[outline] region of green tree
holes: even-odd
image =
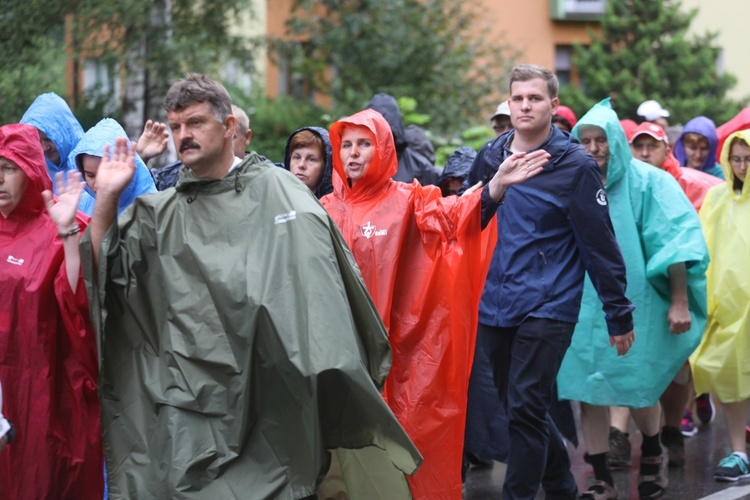
[[[96,57],[97,63],[106,67],[112,81],[124,73],[123,97],[121,101],[123,122],[129,135],[136,136],[146,119],[163,117],[160,106],[171,83],[188,71],[217,75],[229,59],[240,62],[246,72],[252,72],[254,41],[240,33],[234,33],[231,28],[244,12],[251,11],[252,0],[122,0],[115,2],[104,0],[77,0],[73,5],[70,29],[76,54]],[[86,99],[98,104],[100,96],[96,91]],[[111,92],[111,89],[101,89],[99,94]]]
[[[670,121],[683,123],[695,116],[704,115],[713,119],[719,124],[729,119],[739,111],[743,103],[726,98],[726,92],[736,83],[736,78],[728,73],[719,74],[717,70],[718,49],[715,44],[716,34],[710,33],[698,36],[688,36],[687,32],[697,11],[683,12],[679,0],[608,0],[605,14],[601,19],[601,36],[591,32],[592,43],[588,48],[577,44],[574,48],[573,62],[579,73],[580,87],[568,85],[561,89],[560,101],[575,109],[579,116],[601,99],[610,96],[620,117],[636,118],[637,105],[648,99],[658,100],[671,114]]]
[[[24,0],[10,0],[3,3],[0,13],[0,90],[0,124],[16,122],[36,96],[44,92],[64,93],[65,54],[63,40],[64,32],[63,28],[64,12],[61,5],[65,2],[50,2],[40,8],[39,2]]]
[[[396,97],[411,96],[417,99],[420,107],[417,111],[431,116],[430,127],[440,131],[455,130],[468,123],[491,105],[488,101],[495,95],[502,76],[508,71],[515,53],[511,48],[496,41],[481,28],[482,20],[474,4],[457,0],[296,0],[291,19],[287,22],[288,36],[286,40],[273,40],[274,53],[295,72],[302,75],[315,91],[330,95],[338,112],[348,113],[358,110],[377,92],[388,92]]]
[[[63,95],[65,88],[64,64],[67,56],[72,58],[78,71],[86,64],[94,64],[108,82],[122,82],[123,97],[115,95],[113,85],[92,89],[81,102],[74,101],[72,105],[78,115],[86,116],[103,108],[107,114],[121,116],[130,135],[136,136],[147,118],[164,118],[159,106],[171,82],[189,71],[219,75],[226,62],[232,59],[246,74],[252,71],[254,51],[260,42],[232,29],[237,19],[252,14],[252,0],[73,0],[61,2],[57,0],[5,0],[0,11],[0,95],[0,117],[3,122],[16,121],[39,93],[53,90]],[[73,90],[80,90],[81,83],[73,72]],[[114,104],[114,109],[108,109],[107,104]]]

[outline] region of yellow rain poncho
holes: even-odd
[[[711,260],[707,271],[708,303],[709,316],[702,342],[690,358],[697,393],[715,393],[722,402],[738,402],[750,398],[750,189],[745,181],[740,194],[734,192],[733,185],[735,176],[729,163],[729,147],[734,137],[740,137],[750,144],[750,129],[731,134],[725,142],[720,161],[727,182],[710,189],[701,209],[700,217]]]

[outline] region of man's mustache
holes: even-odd
[[[185,149],[190,148],[200,148],[199,144],[193,141],[188,141],[181,143],[179,150],[180,153],[184,151]]]

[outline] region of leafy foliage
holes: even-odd
[[[16,122],[38,94],[51,91],[63,95],[65,90],[64,84],[65,56],[63,41],[63,24],[64,13],[60,2],[52,2],[48,0],[8,0],[0,10],[0,89],[0,123]]]
[[[288,61],[294,70],[305,76],[315,90],[329,95],[344,114],[360,110],[368,99],[378,92],[387,92],[397,97],[407,95],[415,97],[432,118],[430,125],[437,130],[457,130],[489,106],[488,101],[495,92],[496,82],[507,72],[515,54],[509,47],[494,42],[485,29],[476,29],[482,22],[476,7],[460,0],[296,0],[292,18],[286,23],[291,41],[274,40],[272,46],[278,58]]]
[[[218,76],[225,62],[230,59],[237,61],[249,74],[252,70],[254,50],[259,42],[230,29],[235,18],[252,15],[251,0],[69,0],[5,0],[0,15],[0,60],[2,64],[0,114],[3,121],[17,120],[36,95],[49,90],[64,94],[64,77],[65,45],[63,41],[63,29],[67,30],[69,48],[79,61],[95,58],[100,66],[106,68],[110,82],[125,76],[124,87],[127,91],[124,100],[115,103],[122,106],[123,115],[134,110],[138,101],[145,101],[141,123],[160,114],[160,105],[170,83],[189,70]],[[111,87],[86,95],[84,103],[73,102],[73,107],[83,114],[95,110],[113,97]]]
[[[250,127],[253,131],[250,148],[274,162],[280,163],[284,161],[284,151],[288,137],[296,130],[304,126],[318,126],[328,129],[332,122],[332,118],[328,111],[307,101],[298,100],[288,97],[268,98],[260,92],[255,92],[251,95],[245,94],[239,89],[228,87],[234,102],[248,113],[250,120]]]
[[[581,87],[569,85],[561,89],[559,100],[574,109],[579,117],[601,99],[611,96],[619,116],[635,118],[638,105],[648,99],[658,100],[671,114],[670,121],[684,123],[694,116],[705,115],[722,124],[738,112],[743,104],[728,99],[725,94],[736,82],[735,76],[717,73],[717,59],[720,51],[714,44],[716,35],[710,33],[700,36],[690,37],[686,34],[697,11],[683,12],[679,0],[608,0],[606,14],[601,19],[602,35],[590,33],[592,41],[590,47],[575,46],[573,61],[579,72]]]

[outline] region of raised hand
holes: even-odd
[[[77,209],[85,184],[80,173],[76,171],[68,171],[67,176],[62,172],[56,173],[55,178],[56,190],[58,194],[56,201],[51,191],[46,190],[42,193],[47,211],[61,234],[70,231],[76,223],[76,215]]]
[[[138,140],[135,147],[136,151],[144,162],[148,162],[150,159],[160,155],[166,150],[168,144],[169,136],[166,125],[163,123],[147,120],[142,134]]]
[[[119,199],[120,195],[127,186],[133,177],[135,170],[134,153],[135,143],[131,143],[125,138],[117,138],[114,145],[115,146],[105,145],[101,163],[97,172],[95,183],[97,199],[103,195],[107,196],[114,195]]]
[[[490,181],[490,196],[497,201],[501,198],[506,188],[511,185],[520,183],[540,173],[545,165],[549,162],[550,154],[545,151],[540,149],[530,153],[522,152],[514,153],[507,158],[503,162],[498,168],[497,172]]]

